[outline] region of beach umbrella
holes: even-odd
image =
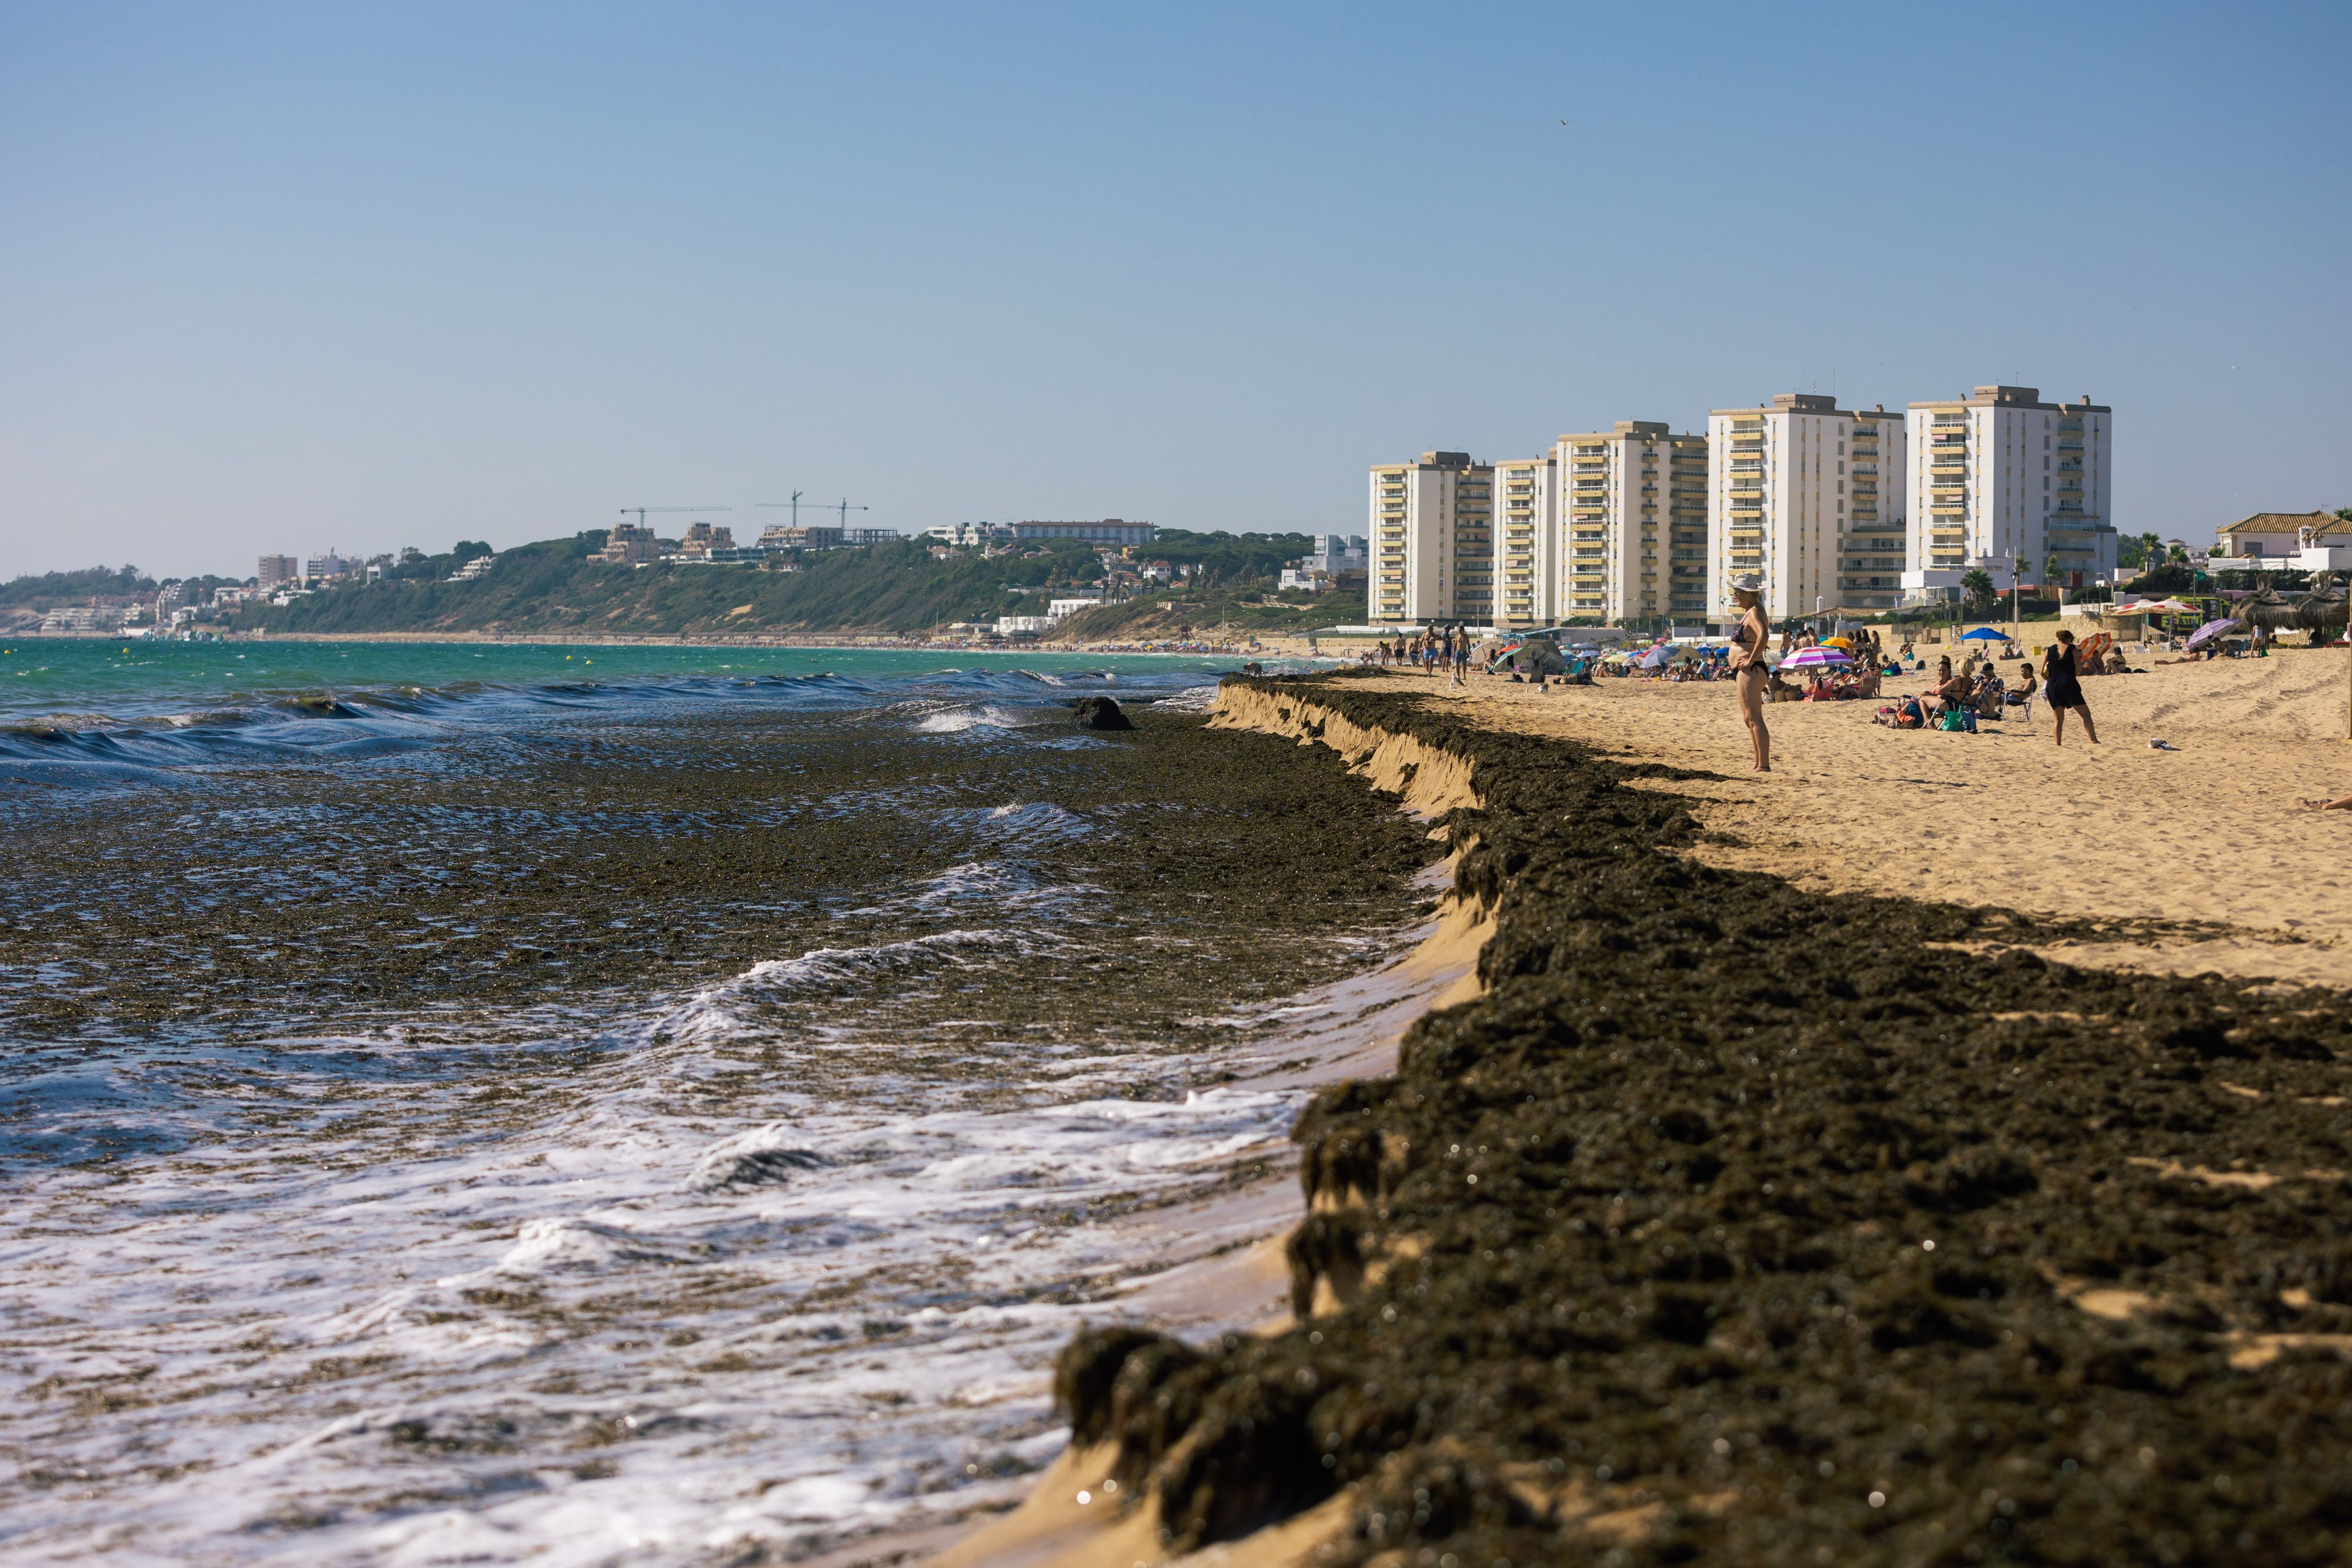
[[[1848,666],[1853,662],[1842,651],[1825,646],[1816,646],[1799,650],[1780,662],[1780,668],[1821,668]]]
[[[1850,639],[1843,636],[1833,636],[1821,640],[1820,646],[1842,649],[1851,649],[1853,644]]]
[[[1979,641],[2009,641],[2008,634],[1995,629],[1987,627],[1979,627],[1962,634],[1962,640]]]
[[[2234,618],[2223,617],[2209,621],[2188,638],[2188,646],[2193,648],[2220,637],[2230,632],[2243,630]]]

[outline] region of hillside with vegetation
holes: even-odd
[[[250,604],[236,612],[233,627],[282,633],[405,633],[587,637],[918,633],[1008,615],[1044,614],[1052,598],[1100,590],[1107,575],[1097,548],[1077,539],[1049,539],[989,557],[973,549],[934,554],[928,540],[795,553],[757,563],[616,565],[592,559],[606,540],[603,529],[499,552],[478,579],[449,580],[456,570],[491,550],[469,540],[439,556],[407,550],[378,580],[324,588],[281,605]],[[1362,617],[1362,596],[1276,594],[1280,569],[1310,548],[1305,535],[1239,535],[1168,530],[1137,556],[1193,570],[1176,585],[1073,618],[1063,634],[1087,637],[1168,637],[1223,624],[1253,631],[1300,629]]]

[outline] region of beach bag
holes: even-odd
[[[1937,727],[1946,732],[1965,732],[1968,727],[1965,716],[1957,711],[1944,713],[1937,721]]]

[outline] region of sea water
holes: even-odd
[[[1246,1082],[1273,1059],[1285,998],[1389,952],[1402,904],[1346,900],[1372,883],[1317,850],[1311,812],[1254,849],[1244,816],[1219,824],[1218,751],[1158,774],[1155,747],[1250,745],[1171,722],[1134,739],[1076,731],[1061,703],[1083,691],[1196,707],[1223,661],[763,650],[46,643],[0,653],[0,1554],[20,1563],[686,1563],[790,1560],[873,1531],[956,1519],[1006,1501],[1062,1443],[1043,1384],[1055,1348],[1167,1245],[1139,1220],[1278,1159],[1299,1094]],[[1302,915],[1267,890],[1327,876],[1331,913]]]

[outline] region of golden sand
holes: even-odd
[[[2301,810],[2298,799],[2352,794],[2346,654],[2338,651],[2286,649],[2269,657],[2164,666],[2083,683],[2101,740],[2093,747],[2070,717],[2063,748],[2053,744],[2052,716],[2038,705],[2033,723],[1986,724],[1977,735],[1895,730],[1872,723],[1877,701],[1769,705],[1775,772],[1758,776],[1730,684],[1615,680],[1544,690],[1485,676],[1452,692],[1442,679],[1399,674],[1381,684],[1458,700],[1467,716],[1497,728],[1566,737],[1612,756],[1718,773],[1721,778],[1659,785],[1706,800],[1702,820],[1719,839],[1696,852],[1713,863],[1775,873],[1821,889],[1892,894],[2124,923],[2132,941],[2044,951],[2071,961],[2352,985],[2352,813]],[[1927,675],[1889,680],[1890,695],[1925,690]]]

